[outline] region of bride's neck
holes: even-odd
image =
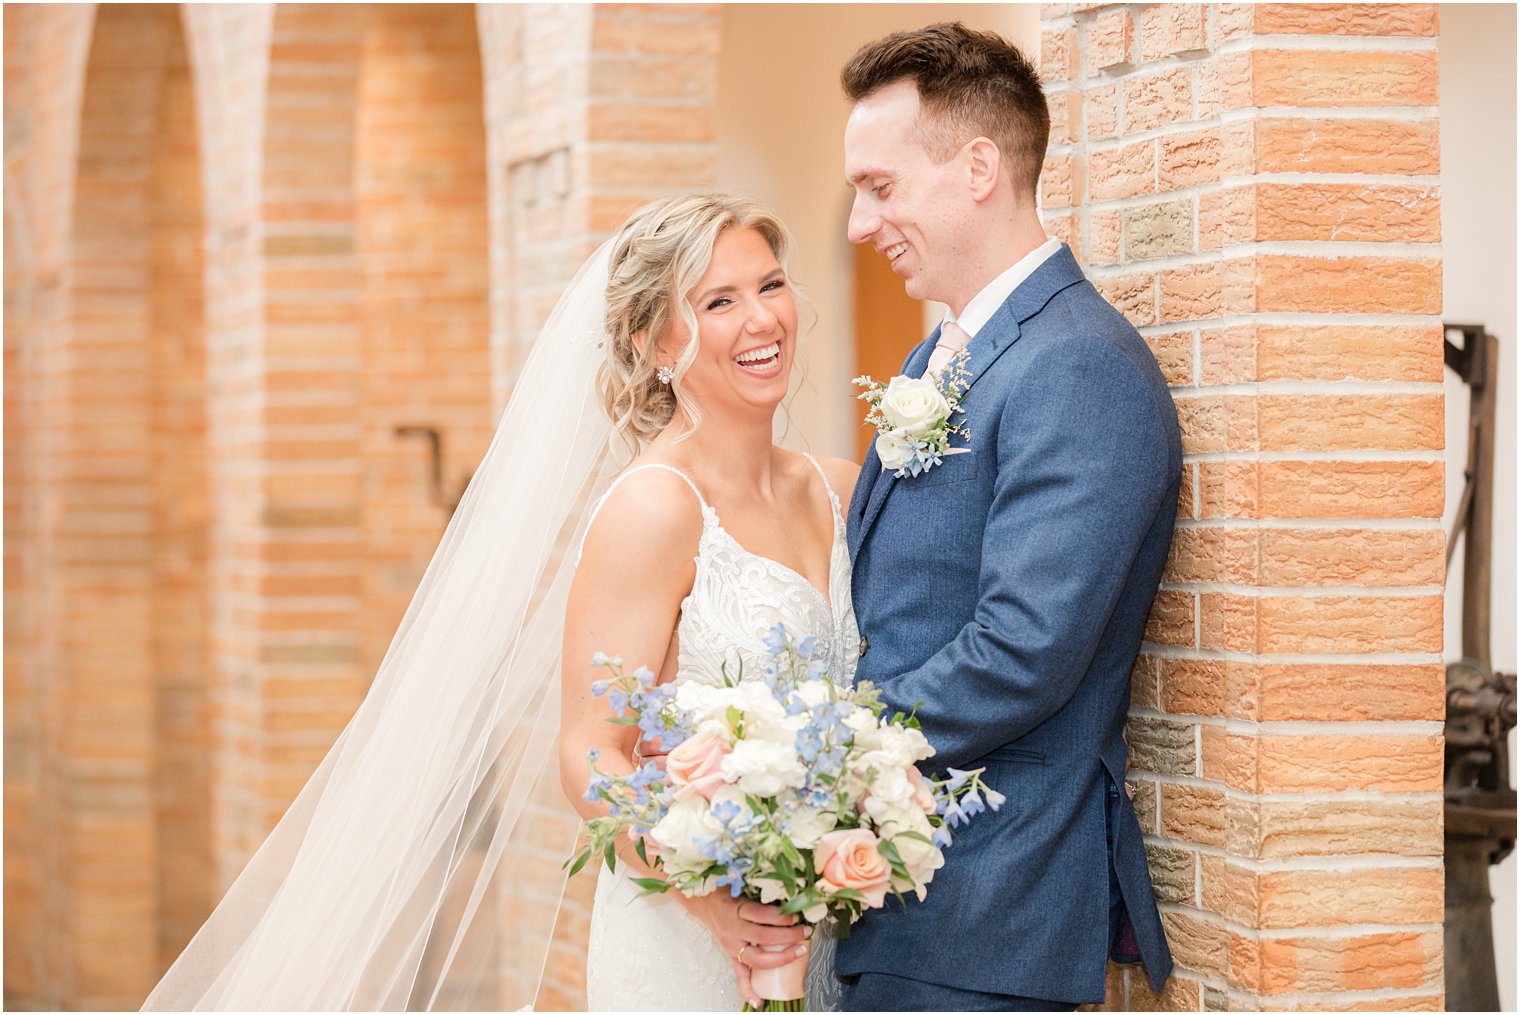
[[[771,417],[757,414],[744,419],[716,418],[707,413],[691,435],[677,444],[674,439],[692,429],[691,420],[682,412],[656,441],[664,446],[661,450],[690,469],[730,489],[769,492],[774,467],[773,430]]]

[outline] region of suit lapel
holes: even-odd
[[[1064,244],[1016,288],[981,329],[969,345],[967,398],[971,389],[1001,355],[1020,338],[1023,323],[1040,312],[1057,293],[1085,279],[1068,246]],[[852,517],[848,535],[851,558],[855,558],[896,482],[895,473],[883,471],[873,446],[866,456],[852,503],[860,505],[858,518]],[[920,377],[927,366],[939,334],[938,327],[928,340],[920,345],[905,366],[904,375]]]

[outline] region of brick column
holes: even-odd
[[[68,803],[61,798],[67,754],[56,741],[61,710],[53,669],[60,655],[59,639],[48,618],[60,598],[53,575],[61,557],[51,491],[59,480],[50,431],[66,410],[55,380],[56,363],[50,348],[68,328],[67,282],[80,118],[94,10],[81,5],[7,7],[4,12],[5,36],[5,550],[5,1000],[7,1004],[53,1009],[71,995],[79,956],[67,923],[73,890],[60,837],[67,834]]]
[[[257,624],[262,541],[259,534],[263,495],[261,409],[264,397],[260,379],[264,293],[262,180],[265,92],[273,11],[269,4],[190,6],[184,7],[204,165],[205,216],[206,435],[211,524],[209,538],[209,649],[211,660],[209,754],[212,767],[210,853],[216,895],[226,888],[261,839],[264,809],[250,803],[257,786],[249,773],[258,757],[240,732],[238,698],[253,689],[259,647],[248,631]]]
[[[1112,969],[1107,1008],[1439,1010],[1442,999],[1441,733],[1442,433],[1436,16],[1433,5],[1046,4],[1041,58],[1054,120],[1042,196],[1049,229],[1072,243],[1094,283],[1141,329],[1173,387],[1183,430],[1186,467],[1174,550],[1135,674],[1128,741],[1154,879],[1179,972],[1158,1000],[1135,972]]]

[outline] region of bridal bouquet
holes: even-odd
[[[615,847],[621,834],[633,839],[637,855],[665,877],[633,879],[647,894],[675,890],[692,897],[721,890],[795,914],[812,926],[832,918],[841,937],[866,908],[882,908],[887,896],[912,891],[921,901],[951,842],[951,830],[986,808],[996,810],[1004,798],[981,782],[982,771],[949,770],[947,779],[927,779],[914,764],[934,755],[912,715],[885,716],[879,693],[866,682],[852,689],[830,681],[813,636],[795,642],[780,624],[765,639],[769,660],[761,675],[725,674],[722,685],[694,681],[657,686],[647,668],[625,674],[621,660],[598,655],[593,662],[611,673],[592,690],[606,696],[619,724],[637,725],[643,738],[669,751],[664,770],[651,760],[626,777],[600,773],[596,750],[589,752],[592,775],[585,799],[607,803],[611,816],[589,821],[589,841],[572,860],[572,876],[598,855],[615,870]],[[771,1011],[801,1011],[807,957],[779,970],[757,970],[753,983]]]

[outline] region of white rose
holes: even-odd
[[[789,840],[799,849],[812,849],[824,834],[834,829],[838,822],[837,816],[834,812],[815,807],[799,807],[786,817],[784,826],[788,833]]]
[[[899,375],[890,381],[880,403],[881,411],[889,426],[916,436],[921,436],[948,417],[951,408],[934,381],[924,378],[910,378]]]
[[[853,744],[856,751],[865,752],[875,750],[881,747],[882,741],[878,719],[866,708],[856,708],[845,717],[844,724],[854,733]]]
[[[864,798],[862,809],[877,828],[903,824],[910,819],[914,812],[922,813],[915,805],[909,802],[878,796],[873,792]]]
[[[678,708],[693,715],[699,720],[712,718],[721,720],[728,707],[742,707],[742,698],[737,688],[721,687],[695,680],[690,680],[678,684],[675,701]]]
[[[723,775],[745,793],[765,797],[778,795],[782,790],[800,788],[806,780],[807,770],[797,755],[794,747],[768,740],[747,738],[736,742],[733,751],[722,761],[721,770]]]
[[[776,698],[774,692],[765,684],[758,680],[747,680],[740,683],[736,689],[739,693],[740,708],[749,720],[761,720],[778,722],[786,718],[785,708]]]
[[[909,764],[932,756],[934,752],[921,731],[910,727],[887,724],[880,729],[880,745],[877,749],[889,756],[893,765],[904,767]]]
[[[696,838],[710,838],[723,832],[722,826],[710,816],[707,801],[698,795],[672,805],[661,819],[651,830],[650,835],[658,845],[665,864],[674,871],[702,869],[708,862],[696,845]]]
[[[830,700],[832,695],[832,684],[826,680],[806,680],[797,685],[796,691],[798,695],[811,709]]]
[[[871,783],[871,796],[895,802],[906,802],[912,797],[914,788],[904,768],[897,764],[883,764],[873,759],[873,765],[876,769],[875,776]],[[884,752],[873,752],[874,758],[884,758]]]
[[[945,860],[942,851],[931,843],[903,835],[896,835],[890,839],[898,852],[915,883],[913,887],[921,902],[927,893],[926,887],[932,880],[934,873],[944,866]],[[898,884],[897,887],[902,890],[910,886]]]
[[[805,715],[790,716],[784,716],[779,719],[763,719],[747,718],[744,740],[755,742],[765,742],[784,749],[789,754],[796,754],[797,733],[808,723]]]
[[[909,457],[908,445],[910,438],[895,429],[878,436],[875,443],[875,449],[885,470],[899,470],[905,465]]]

